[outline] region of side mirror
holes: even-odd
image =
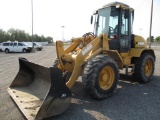
[[[91,22],[92,25],[93,21],[93,14],[91,17],[90,23]]]
[[[130,13],[129,9],[126,9],[125,12],[124,17],[125,19],[129,18],[129,11]]]

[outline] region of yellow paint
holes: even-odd
[[[135,36],[134,39],[134,44],[135,48],[147,48],[147,44],[144,38],[140,36],[136,35],[133,36]],[[138,42],[144,42],[144,45],[139,45]]]
[[[145,66],[144,67],[144,71],[146,76],[149,77],[151,74],[153,69],[153,65],[151,60],[149,58],[146,62]]]
[[[97,49],[95,49],[98,44],[100,43],[102,35],[101,35],[97,37],[93,40],[85,47],[80,51],[79,52],[76,57],[75,62],[74,68],[71,76],[69,80],[66,84],[68,87],[69,88],[71,88],[74,84],[75,82],[81,74],[82,72],[82,67],[81,67],[85,60],[88,56],[89,54],[96,50]],[[91,45],[92,47],[93,48],[89,50],[86,54],[82,55],[82,53],[86,48],[87,47]]]
[[[129,56],[126,56],[128,57],[124,57],[123,60],[123,65],[130,65],[131,63],[131,58],[133,57]]]
[[[127,53],[120,53],[120,55],[122,58],[125,57],[129,56],[129,52],[125,52]]]
[[[105,54],[109,56],[115,60],[117,62],[119,69],[123,69],[123,60],[119,53],[117,52],[119,51],[113,50],[104,50],[102,51],[104,55]]]
[[[58,61],[61,68],[65,67],[63,65],[63,63],[61,59],[61,58],[64,54],[64,50],[63,43],[62,41],[57,41],[56,43],[56,47],[57,57],[59,61]]]
[[[99,83],[100,87],[104,90],[107,90],[113,85],[114,81],[115,77],[114,79],[115,74],[113,69],[111,68],[113,67],[108,66],[106,67],[104,67],[100,73],[99,78]]]
[[[103,34],[103,50],[109,50],[109,47],[108,40],[111,40],[109,39],[107,34]]]

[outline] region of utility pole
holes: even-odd
[[[152,20],[153,8],[153,0],[152,0],[151,7],[151,11],[150,22],[150,26],[149,39],[150,39],[149,48],[151,48],[151,34],[152,24]]]
[[[64,27],[66,26],[61,26],[62,28],[62,40],[64,43]]]

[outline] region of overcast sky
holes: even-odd
[[[110,2],[114,2],[111,0],[33,0],[34,10],[34,34],[42,35],[47,36],[52,36],[54,40],[61,39],[62,39],[62,27],[60,26],[65,26],[64,31],[64,35],[65,39],[69,39],[72,37],[79,37],[83,35],[84,33],[93,31],[93,27],[90,23],[90,18],[94,10],[95,10]],[[20,29],[25,31],[31,34],[32,33],[31,10],[31,0],[0,0],[0,28],[7,31],[10,28]],[[135,9],[135,14],[134,23],[133,25],[134,29],[133,30],[134,34],[142,35],[146,39],[149,35],[150,19],[150,14],[151,0],[119,0],[119,2],[122,2],[127,4],[133,8]],[[153,20],[152,35],[156,36],[160,36],[160,0],[154,0]]]

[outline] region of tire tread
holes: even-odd
[[[96,81],[97,80],[99,76],[98,73],[101,71],[99,71],[106,63],[110,63],[114,65],[115,67],[115,71],[116,71],[115,73],[116,77],[119,78],[119,72],[117,64],[113,59],[108,56],[104,55],[98,55],[94,57],[89,61],[88,62],[87,64],[84,68],[84,70],[82,74],[82,80],[84,84],[85,91],[89,93],[88,94],[92,97],[96,99],[104,99],[110,96],[114,91],[114,90],[116,87],[118,80],[118,79],[115,81],[116,82],[113,87],[110,87],[112,88],[108,90],[107,94],[105,93],[100,92],[97,88]]]

